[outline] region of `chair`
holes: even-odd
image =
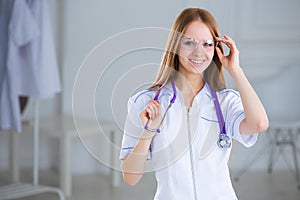
[[[62,115],[40,118],[38,114],[39,105],[37,101],[35,101],[34,110],[34,154],[33,177],[33,185],[23,184],[16,184],[0,187],[0,200],[5,199],[17,198],[21,197],[30,196],[37,194],[49,192],[54,192],[58,194],[61,200],[72,195],[72,176],[71,163],[72,151],[71,153],[72,145],[72,141],[78,137],[77,131],[81,132],[81,137],[85,138],[99,134],[99,127],[94,125],[89,119],[83,118],[77,119],[81,122],[80,130],[77,130],[74,125],[73,118],[71,115]],[[38,173],[39,157],[39,137],[40,135],[52,138],[57,139],[59,143],[59,181],[60,189],[51,187],[38,186],[38,181],[39,177]],[[115,123],[108,121],[101,121],[102,128],[107,132],[113,144],[119,142],[120,139],[117,133],[119,130]],[[13,172],[13,179],[18,180],[19,172],[17,160],[17,150],[18,146],[16,141],[17,137],[12,137],[12,152],[14,152],[13,156],[11,160]],[[111,168],[112,180],[112,185],[116,187],[120,185],[120,176],[116,171]],[[111,165],[114,166],[116,165],[115,161],[119,159],[112,152],[111,157]],[[114,150],[112,145],[110,151]],[[21,190],[18,194],[17,190]]]
[[[11,148],[12,154],[10,163],[11,163],[12,172],[12,176],[15,183],[10,184],[6,185],[0,187],[0,200],[15,199],[23,197],[27,197],[44,193],[56,193],[60,200],[64,200],[65,198],[64,194],[60,189],[53,187],[39,185],[39,151],[39,109],[38,102],[39,101],[35,100],[34,111],[34,125],[33,129],[34,135],[33,166],[33,183],[22,183],[18,182],[19,180],[19,176],[18,157],[17,153],[18,147],[18,143],[17,145],[18,138],[15,132],[13,131],[10,132],[11,136]]]
[[[285,122],[281,121],[282,122],[272,122],[270,125],[269,132],[273,134],[273,138],[271,144],[271,150],[269,162],[268,167],[268,172],[272,174],[273,168],[273,166],[275,162],[275,157],[277,152],[285,157],[286,163],[288,159],[283,150],[284,147],[288,146],[291,148],[292,152],[294,168],[295,174],[294,173],[297,183],[297,187],[299,191],[300,189],[300,177],[299,164],[297,156],[297,152],[299,151],[299,147],[297,147],[297,141],[300,131],[300,121],[289,121]]]

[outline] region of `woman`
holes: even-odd
[[[216,21],[208,11],[197,8],[187,8],[179,15],[172,27],[167,45],[157,77],[153,85],[147,90],[139,93],[129,99],[127,120],[126,120],[121,153],[123,177],[124,181],[130,185],[134,185],[140,180],[144,173],[146,160],[151,158],[155,172],[157,183],[157,189],[154,199],[211,199],[216,200],[221,199],[232,200],[237,198],[232,186],[227,163],[232,148],[231,141],[233,139],[248,147],[254,145],[257,139],[258,132],[262,132],[268,128],[268,119],[263,106],[239,64],[239,52],[233,40],[228,35],[221,38]],[[238,92],[226,88],[222,69],[222,65],[229,73],[237,85]],[[228,46],[230,50],[229,55],[223,56],[222,43]],[[217,142],[220,136],[227,137],[221,142]],[[218,96],[214,96],[215,91]],[[225,121],[222,125],[223,118]]]

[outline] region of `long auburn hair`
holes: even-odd
[[[188,24],[192,22],[197,20],[201,20],[209,29],[213,37],[214,38],[220,36],[220,32],[216,21],[212,15],[207,11],[203,9],[197,8],[187,8],[181,12],[177,18],[172,26],[171,30],[169,34],[168,39],[166,46],[158,72],[155,80],[153,84],[148,88],[151,89],[157,88],[161,89],[163,87],[177,75],[173,72],[178,72],[179,68],[179,58],[177,53],[179,48],[180,38],[184,33]],[[214,55],[211,63],[208,67],[204,72],[204,78],[214,90],[219,91],[226,88],[224,76],[222,69],[222,65],[217,55],[216,50],[214,50]],[[218,47],[223,51],[222,45],[218,44]]]

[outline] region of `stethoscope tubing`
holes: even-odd
[[[219,138],[217,142],[218,146],[223,149],[225,148],[229,148],[231,145],[231,140],[227,134],[226,132],[224,118],[221,110],[219,101],[215,90],[209,85],[210,90],[212,95],[216,111],[216,114],[218,119],[220,132],[219,134]],[[144,125],[144,129],[148,130],[152,132],[160,133],[161,132],[160,128],[163,123],[164,120],[168,111],[172,106],[172,105],[175,101],[177,97],[177,94],[175,85],[174,80],[172,80],[173,96],[166,110],[158,127],[153,129],[153,128],[148,127],[148,126],[150,119],[150,117],[147,121],[145,127]],[[153,99],[157,101],[161,91],[161,88],[160,87]]]
[[[153,129],[148,127],[148,124],[150,120],[150,117],[147,121],[145,127],[144,125],[144,129],[148,130],[152,132],[155,132],[160,133],[160,128],[165,118],[168,111],[171,107],[172,105],[175,101],[177,97],[177,94],[175,85],[174,80],[172,80],[173,96],[165,112],[159,125],[156,129]],[[157,101],[161,91],[161,89],[159,89],[156,94],[154,98],[155,101]]]

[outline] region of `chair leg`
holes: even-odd
[[[19,134],[14,131],[10,131],[10,140],[11,142],[10,146],[11,150],[10,149],[11,154],[10,159],[10,168],[12,172],[11,173],[12,177],[11,177],[13,182],[19,182],[20,178],[19,158]]]
[[[272,141],[271,146],[271,151],[268,167],[268,173],[272,173],[273,168],[274,158],[276,151],[277,141],[278,143],[278,138],[279,130],[276,130],[275,133],[275,135]]]
[[[289,130],[289,134],[292,142],[291,144],[293,153],[294,164],[296,177],[297,183],[297,187],[299,191],[300,189],[300,184],[299,169],[298,161],[297,156],[296,146],[292,131],[293,130]]]
[[[60,153],[60,165],[59,169],[60,183],[60,187],[64,193],[66,197],[70,197],[72,193],[72,178],[71,159],[71,138],[68,137],[67,133],[63,133],[63,134],[60,139],[60,145],[59,149]]]

